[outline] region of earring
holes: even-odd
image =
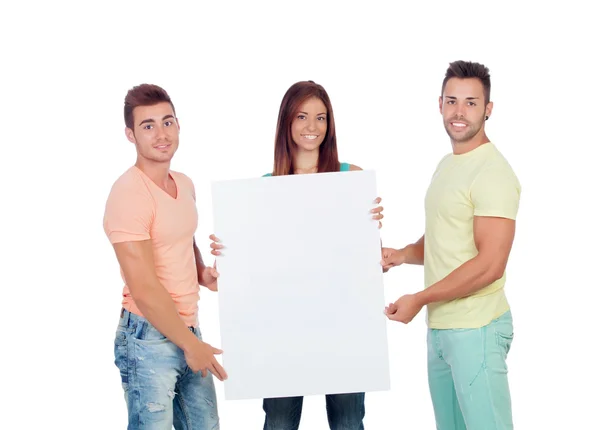
[[[486,122],[489,118],[489,116],[486,115],[485,118]]]

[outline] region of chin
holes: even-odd
[[[318,142],[320,143],[309,144],[311,143],[307,144],[298,145],[299,149],[303,150],[308,152],[318,150],[322,143],[323,142]]]

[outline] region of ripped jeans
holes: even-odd
[[[178,430],[219,430],[219,422],[215,389],[212,376],[209,372],[206,378],[199,372],[194,374],[186,363],[183,351],[165,337],[144,318],[123,309],[116,333],[114,346],[115,362],[120,371],[125,400],[127,405],[129,423],[127,429],[132,430],[144,429],[149,430],[171,430],[173,426]],[[200,340],[200,329],[189,327]]]

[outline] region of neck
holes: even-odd
[[[312,151],[305,151],[299,148],[298,148],[294,154],[293,163],[293,168],[295,173],[316,173],[318,170],[319,152],[318,148]]]
[[[457,142],[451,139],[452,148],[455,155],[460,155],[469,152],[486,143],[489,143],[490,141],[486,135],[484,130],[482,128],[481,132],[469,140],[465,142]]]
[[[159,163],[155,162],[142,158],[138,156],[135,165],[138,168],[145,174],[157,185],[161,188],[166,189],[169,181],[170,162],[165,162]]]

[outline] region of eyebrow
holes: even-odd
[[[318,113],[317,116],[320,115],[326,115],[326,112],[322,112],[324,113]],[[301,114],[308,115],[308,113],[304,112],[300,111],[302,112],[298,112]]]
[[[466,100],[472,100],[479,99],[479,97],[466,97]],[[452,96],[445,96],[445,98],[456,100],[457,98],[458,97]]]
[[[139,125],[141,126],[143,124],[148,123],[152,123],[156,122],[152,119],[146,119],[142,121],[141,121]],[[174,120],[174,116],[170,114],[166,115],[162,118],[163,121],[169,118],[173,118]]]

